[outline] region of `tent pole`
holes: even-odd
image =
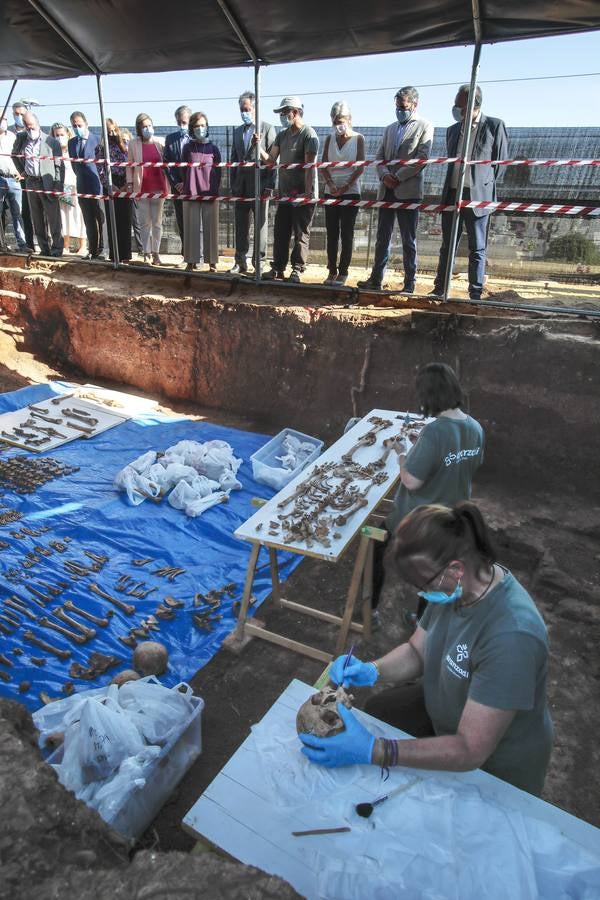
[[[475,35],[475,42],[472,63],[470,84],[467,105],[463,121],[466,128],[462,153],[463,160],[460,165],[451,229],[447,262],[444,276],[443,301],[447,302],[451,287],[452,275],[457,249],[457,239],[460,216],[460,208],[459,204],[462,200],[467,167],[466,162],[470,157],[472,146],[472,139],[471,128],[466,126],[471,123],[475,99],[475,91],[481,55],[482,37],[479,10],[479,0],[472,0],[473,20]]]
[[[102,86],[102,77],[100,73],[96,74],[100,114],[104,148],[104,154],[106,161],[105,166],[107,175],[108,191],[110,198],[108,201],[108,215],[109,220],[108,224],[112,240],[113,248],[113,268],[117,269],[119,265],[119,252],[117,236],[116,218],[114,206],[112,174],[110,163],[110,152],[104,106]]]
[[[262,263],[260,252],[261,217],[262,212],[261,193],[261,170],[260,166],[261,158],[260,140],[261,134],[261,110],[260,95],[261,81],[260,62],[255,59],[254,66],[255,119],[255,127],[258,138],[255,148],[255,197],[253,242],[255,273],[255,280],[260,283]],[[265,215],[267,215],[267,210],[265,206]]]
[[[0,114],[0,119],[3,119],[5,116],[17,83],[17,79],[14,79],[12,86],[10,90],[1,115]]]

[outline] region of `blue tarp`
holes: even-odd
[[[131,667],[132,651],[117,639],[154,612],[166,595],[185,601],[173,620],[160,620],[160,631],[150,635],[169,649],[169,671],[160,679],[167,687],[188,679],[211,659],[234,626],[233,602],[240,599],[251,545],[233,538],[233,531],[255,511],[251,505],[252,497],[270,498],[275,491],[254,481],[249,457],[268,440],[267,436],[152,412],[144,414],[88,440],[79,439],[45,454],[78,468],[78,472],[52,480],[31,494],[21,495],[5,489],[0,502],[21,512],[25,518],[0,528],[0,539],[10,545],[0,551],[1,600],[14,594],[28,601],[29,608],[43,616],[67,600],[101,618],[110,608],[115,612],[107,628],[97,627],[97,636],[81,647],[57,633],[40,628],[27,618],[11,636],[0,635],[0,651],[14,663],[10,671],[12,682],[0,682],[0,695],[18,700],[33,710],[41,707],[40,690],[58,697],[65,682],[71,681],[77,691],[104,685],[119,669]],[[148,449],[163,450],[183,439],[201,442],[216,439],[228,441],[237,457],[244,459],[237,476],[244,488],[231,493],[229,503],[215,506],[196,518],[189,518],[166,502],[146,501],[136,508],[128,505],[125,494],[117,493],[112,486],[115,473]],[[218,612],[223,618],[208,633],[193,625],[194,595],[222,588],[232,582],[237,586],[233,597],[224,596]],[[56,383],[29,387],[0,396],[0,413],[11,411],[66,391],[68,384]],[[92,681],[69,677],[69,669],[74,661],[86,665],[92,651],[118,656],[123,663]],[[53,584],[70,579],[68,587],[43,610],[34,604],[22,581],[7,580],[7,574],[16,569],[26,574],[26,582],[35,587],[40,581]],[[110,557],[99,573],[75,579],[63,568],[67,559],[90,564],[83,550]],[[30,569],[21,568],[25,553],[66,537],[71,539],[66,552],[44,556]],[[253,590],[257,600],[253,611],[271,591],[267,551],[262,548]],[[122,574],[157,590],[140,600],[116,591],[117,581]],[[24,641],[22,633],[30,627],[37,637],[72,653],[66,662]],[[96,582],[107,594],[135,605],[135,614],[129,617],[89,591],[89,585]],[[281,580],[285,580],[302,558],[297,555],[280,553]],[[37,537],[14,538],[11,534],[26,525],[33,529],[46,524],[51,529]],[[183,567],[186,571],[172,582],[151,572],[163,566]],[[153,562],[142,567],[132,566],[132,560],[151,556]],[[24,452],[12,449],[1,452],[0,460]],[[43,668],[31,663],[31,656],[47,659]],[[24,681],[32,683],[27,693],[19,694],[19,685]]]

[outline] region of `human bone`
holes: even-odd
[[[166,671],[168,663],[168,652],[165,646],[160,643],[152,641],[146,641],[139,644],[136,648],[133,655],[133,665],[136,670],[143,675],[161,675]]]
[[[296,721],[297,733],[308,733],[321,737],[329,737],[342,732],[345,728],[344,724],[336,709],[336,704],[340,702],[349,709],[352,707],[353,696],[347,693],[342,686],[335,688],[329,686],[312,695],[298,710]]]
[[[110,683],[120,686],[130,681],[139,680],[141,676],[137,672],[132,669],[125,669],[120,672],[116,674],[113,678]]]

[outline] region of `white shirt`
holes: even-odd
[[[475,138],[475,134],[479,125],[481,117],[481,109],[472,121],[471,130],[471,141],[470,151],[471,157]],[[459,162],[452,165],[451,188],[455,191],[458,186],[459,170],[460,166]],[[464,139],[464,121],[461,126],[461,130],[457,148],[457,156],[461,157],[463,155]],[[471,166],[466,166],[464,188],[470,190],[472,184],[471,177]]]
[[[17,177],[18,171],[11,156],[5,156],[1,154],[8,154],[12,153],[13,148],[16,138],[14,133],[7,131],[8,132],[0,133],[0,174],[12,178]]]

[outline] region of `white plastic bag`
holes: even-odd
[[[165,688],[161,685],[150,681],[139,680],[126,683],[119,690],[119,703],[129,719],[149,743],[163,745],[176,728],[180,730],[183,723],[188,720],[194,710],[191,701],[192,689],[186,684],[184,692],[179,685],[172,689]]]
[[[144,743],[136,727],[123,712],[120,708],[109,701],[104,704],[94,699],[89,699],[81,709],[78,740],[79,758],[83,783],[103,779],[112,773],[126,757],[134,755],[143,749]]]

